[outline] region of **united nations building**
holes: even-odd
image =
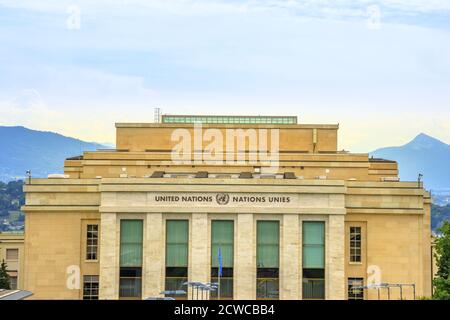
[[[204,295],[211,299],[413,299],[431,296],[430,196],[419,181],[400,181],[396,159],[375,159],[364,153],[353,153],[338,150],[338,124],[301,124],[296,117],[274,116],[209,116],[163,115],[158,123],[116,123],[116,149],[87,152],[65,160],[63,174],[49,175],[46,179],[30,178],[26,182],[24,265],[23,288],[32,292],[35,299],[147,299],[167,296],[177,299],[198,299],[198,290],[192,283],[218,284],[217,288]]]

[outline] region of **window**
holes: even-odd
[[[361,262],[361,227],[350,227],[350,262]]]
[[[6,249],[6,260],[8,260],[17,261],[19,258],[19,249]]]
[[[222,267],[222,274],[220,278],[220,298],[231,299],[233,298],[233,269],[234,247],[234,221],[230,220],[212,220],[211,225],[211,282],[218,283],[219,281],[218,275],[219,271],[219,249],[221,253]],[[218,292],[214,290],[211,294],[211,298],[218,298]]]
[[[120,272],[119,295],[120,298],[135,299],[141,297],[142,265],[142,254],[143,232],[143,220],[121,220],[120,233]]]
[[[97,257],[98,251],[98,225],[96,224],[91,224],[87,225],[87,235],[86,260],[96,260],[99,258]]]
[[[11,290],[16,290],[17,288],[17,276],[10,276],[10,286]]]
[[[257,299],[279,299],[279,221],[257,221],[257,291],[256,293]]]
[[[98,300],[99,290],[99,276],[97,275],[87,275],[83,277],[83,300]]]
[[[121,267],[120,269],[119,298],[128,299],[138,299],[141,297],[142,279],[142,267]]]
[[[348,299],[351,300],[363,300],[364,298],[364,293],[363,289],[357,287],[363,286],[364,282],[363,278],[348,278]]]
[[[303,299],[325,299],[325,277],[324,279],[325,271],[325,251],[324,222],[318,221],[304,221],[303,225],[303,278],[302,285]]]
[[[166,264],[165,287],[166,291],[184,290],[187,291],[183,285],[188,279],[188,250],[189,228],[189,222],[186,220],[167,220],[166,225]],[[180,295],[174,296],[177,298],[187,298],[187,294],[182,296]]]
[[[209,117],[201,116],[190,116],[174,115],[170,116],[166,115],[162,115],[162,123],[193,123],[216,124],[297,124],[297,117],[293,116],[283,117],[259,116],[250,117],[246,116],[207,116]]]

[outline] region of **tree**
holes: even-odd
[[[450,265],[450,221],[445,221],[442,225],[438,230],[441,234],[436,240],[435,251],[436,249],[435,256],[437,263],[438,270],[435,278],[433,281],[434,288],[433,299],[442,300],[450,300],[450,281],[449,277]]]
[[[7,290],[11,289],[10,284],[10,277],[7,272],[7,266],[4,260],[3,260],[0,267],[0,289],[7,289]]]

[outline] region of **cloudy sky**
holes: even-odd
[[[96,0],[65,0],[43,1],[0,0],[0,125],[23,125],[34,129],[54,131],[90,141],[114,142],[114,122],[152,122],[154,106],[162,107],[163,113],[295,115],[304,123],[340,123],[340,147],[353,151],[366,152],[382,146],[401,145],[422,131],[450,144],[450,0],[297,0]]]

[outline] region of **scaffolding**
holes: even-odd
[[[416,295],[415,284],[397,284],[381,283],[379,284],[373,284],[365,286],[354,286],[350,289],[353,290],[360,290],[377,289],[377,292],[378,300],[380,300],[380,291],[381,289],[385,289],[387,290],[388,300],[392,299],[391,298],[391,289],[394,288],[399,288],[400,292],[400,300],[403,300],[403,288],[406,287],[412,287],[413,289],[413,300],[416,300]]]

